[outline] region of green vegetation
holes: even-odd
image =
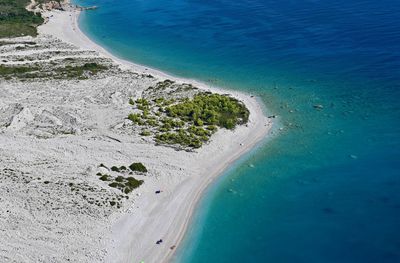
[[[110,183],[109,184],[110,187],[119,189],[122,192],[126,194],[128,194],[134,190],[134,189],[139,187],[142,183],[143,185],[143,180],[138,180],[133,177],[129,177],[117,176],[116,178],[112,178],[108,177],[107,176],[107,181],[115,180]],[[102,180],[105,181],[106,181],[106,180]]]
[[[117,176],[115,179],[116,182],[123,182],[124,181],[124,177],[122,176]]]
[[[138,180],[133,177],[127,177],[120,175],[116,176],[116,177],[98,172],[97,175],[101,181],[105,181],[110,182],[108,185],[113,188],[117,188],[122,192],[126,194],[130,193],[136,188],[143,184],[143,180]],[[132,163],[129,167],[131,171],[146,173],[148,169],[141,163]],[[110,169],[111,171],[119,173],[127,173],[128,171],[127,167],[123,166],[117,167],[119,166],[112,166]],[[99,167],[107,168],[104,164],[100,164]],[[132,174],[132,172],[129,173]]]
[[[24,76],[28,73],[34,72],[39,70],[39,68],[35,67],[17,66],[10,66],[0,65],[0,77],[9,78],[13,77],[11,76],[20,77]]]
[[[143,180],[138,180],[133,177],[128,177],[118,176],[114,178],[109,175],[102,175],[99,179],[103,181],[108,181],[112,182],[108,184],[110,187],[119,189],[122,193],[128,194],[134,190],[134,189],[139,187],[142,183],[143,185]]]
[[[89,75],[95,75],[100,72],[104,70],[108,69],[108,67],[100,64],[94,63],[85,63],[85,64],[77,66],[71,66],[69,65],[55,69],[56,75],[60,78],[72,79],[75,78],[82,79],[86,79],[88,74]]]
[[[218,130],[218,127],[229,129],[233,129],[238,125],[244,124],[248,122],[249,112],[245,105],[236,99],[226,95],[207,93],[197,93],[192,99],[188,98],[174,99],[157,98],[150,101],[143,98],[135,100],[135,107],[142,112],[129,114],[128,119],[135,124],[144,127],[139,134],[143,136],[149,136],[153,133],[156,142],[161,144],[178,145],[187,148],[197,148],[201,147],[203,143],[208,141],[212,134]],[[172,81],[168,80],[157,83],[157,88],[171,85]]]
[[[148,171],[147,169],[142,163],[138,162],[139,163],[133,163],[128,167],[133,171],[135,171],[145,173]]]
[[[156,86],[158,88],[164,89],[168,87],[172,84],[174,83],[174,81],[167,79],[161,82],[158,82]]]
[[[150,136],[151,134],[152,133],[148,130],[143,130],[140,134],[140,135],[145,136]]]
[[[242,124],[248,122],[249,112],[245,106],[245,105],[234,98],[228,96],[217,94],[198,94],[191,100],[187,99],[180,103],[167,107],[165,110],[168,116],[173,117],[178,117],[183,120],[189,122],[193,122],[196,126],[211,125],[215,125],[229,129],[233,129],[238,124]]]
[[[68,65],[64,67],[52,68],[51,69],[41,68],[35,65],[29,66],[16,66],[0,65],[0,77],[3,77],[7,79],[14,77],[22,79],[33,78],[49,78],[49,77],[57,79],[87,79],[89,75],[94,75],[109,68],[107,66],[95,63],[87,63],[77,66],[72,66]]]
[[[180,130],[177,132],[171,133],[169,132],[157,134],[155,138],[159,142],[165,143],[168,144],[178,144],[183,146],[195,148],[199,148],[202,146],[202,142],[198,137],[191,133],[185,132],[184,130]]]
[[[128,119],[132,121],[133,123],[141,125],[144,125],[144,121],[142,119],[140,114],[129,114],[128,117]]]
[[[120,170],[118,167],[114,166],[112,166],[111,169],[111,171],[119,172]]]
[[[109,180],[110,176],[105,174],[106,175],[102,175],[99,179],[103,181],[109,181],[110,179]]]
[[[25,35],[36,36],[37,32],[36,27],[44,22],[44,19],[40,15],[26,10],[25,7],[31,2],[27,0],[0,0],[0,38],[9,37],[15,37]]]

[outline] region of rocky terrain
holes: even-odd
[[[158,82],[152,75],[142,75],[126,70],[122,70],[110,60],[93,51],[83,50],[49,36],[41,36],[36,38],[26,37],[1,40],[0,51],[0,227],[0,238],[8,241],[0,246],[0,262],[100,262],[105,254],[104,245],[106,235],[112,220],[133,207],[135,200],[140,194],[139,190],[126,193],[115,187],[110,187],[111,180],[101,180],[99,174],[106,174],[115,179],[119,176],[147,181],[157,180],[160,174],[182,174],[182,169],[172,162],[163,163],[163,150],[157,149],[158,157],[154,156],[155,146],[134,131],[135,127],[131,125],[129,130],[117,129],[130,121],[126,119],[132,108],[128,99],[140,97],[143,90]],[[128,170],[118,171],[110,168],[115,165],[128,167],[133,161],[142,161],[149,169],[148,174]],[[73,70],[88,64],[97,68]],[[34,253],[38,247],[43,248],[41,253]]]

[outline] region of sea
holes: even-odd
[[[259,97],[266,107],[266,114],[278,116],[272,136],[234,164],[208,188],[197,208],[184,240],[175,253],[174,263],[231,263],[242,262],[299,263],[400,263],[400,0],[127,0],[74,0],[79,4],[86,6],[96,5],[99,9],[82,12],[79,21],[80,27],[85,34],[112,53],[122,58],[179,76],[199,80],[214,86],[246,92]]]

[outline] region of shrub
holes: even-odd
[[[138,180],[133,177],[129,177],[125,179],[129,182],[125,185],[132,187],[136,187],[135,188],[139,186],[143,183],[143,180]]]
[[[10,76],[18,76],[22,77],[29,73],[40,70],[36,67],[17,66],[0,65],[0,76],[5,76],[3,77]]]
[[[137,109],[142,110],[142,114],[136,113],[132,113],[127,117],[134,123],[148,126],[145,128],[155,127],[151,129],[156,129],[156,132],[151,132],[146,129],[142,130],[140,135],[145,136],[149,136],[153,133],[155,139],[157,143],[168,144],[177,144],[185,147],[198,148],[202,146],[203,142],[208,141],[211,135],[217,131],[217,127],[222,127],[228,129],[234,129],[236,125],[248,122],[249,112],[243,103],[227,95],[214,94],[205,92],[196,95],[192,98],[187,98],[179,99],[177,102],[173,99],[156,98],[151,101],[142,98],[136,100]],[[174,83],[167,80],[157,83],[156,88],[164,88]]]
[[[99,179],[103,181],[109,181],[109,175],[102,175]]]
[[[148,119],[146,123],[149,127],[150,126],[154,127],[158,126],[158,122],[154,119]]]
[[[111,183],[110,182],[109,186],[115,188],[117,188],[119,184],[115,182]]]
[[[215,132],[217,129],[218,128],[214,125],[211,125],[207,126],[207,129],[213,132]]]
[[[122,176],[117,176],[115,180],[115,181],[120,182],[122,182],[126,179]]]
[[[145,136],[150,136],[151,134],[151,132],[147,130],[143,130],[140,134],[140,135]]]
[[[120,169],[118,167],[114,166],[112,166],[111,169],[111,171],[118,172],[120,172]]]
[[[149,105],[150,105],[149,101],[143,98],[140,98],[136,100],[136,102],[138,109],[143,110],[147,109],[147,110],[149,109]]]
[[[129,114],[128,117],[128,119],[135,123],[139,123],[141,121],[141,117],[140,114]]]
[[[125,186],[124,185],[124,184],[117,182],[113,182],[109,184],[109,186],[115,188],[119,188],[119,189]]]
[[[233,129],[238,124],[248,123],[249,112],[245,105],[234,98],[225,95],[215,94],[198,94],[192,99],[181,102],[168,107],[165,110],[168,116],[173,117],[178,117],[186,121],[192,122],[198,126],[201,126],[205,124],[210,125],[215,125],[229,129]]]
[[[134,171],[146,173],[147,172],[147,168],[141,163],[139,162],[137,163],[133,163],[128,167],[133,171]]]
[[[196,126],[203,126],[204,124],[204,122],[200,119],[196,119],[194,122]]]
[[[0,3],[0,38],[7,37],[13,37],[17,36],[26,35],[36,36],[37,32],[36,27],[44,22],[44,20],[40,14],[36,14],[25,9],[25,8],[29,1],[23,0],[2,0]]]
[[[132,177],[128,177],[126,182],[125,185],[124,193],[128,194],[129,193],[134,189],[138,187],[142,184],[143,184],[143,180],[138,180]]]

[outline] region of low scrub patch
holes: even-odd
[[[148,171],[147,169],[142,163],[138,162],[137,163],[133,163],[128,167],[133,171],[145,173]]]
[[[237,125],[241,125],[247,123],[249,118],[249,111],[243,103],[234,98],[227,95],[214,94],[210,93],[199,93],[190,98],[165,99],[161,97],[152,100],[148,100],[144,98],[137,99],[136,101],[130,100],[130,104],[140,112],[129,114],[128,119],[134,124],[143,127],[139,135],[146,136],[153,136],[156,142],[160,144],[178,145],[187,148],[200,148],[219,128],[234,129]],[[171,82],[164,81],[161,85],[168,86]]]

